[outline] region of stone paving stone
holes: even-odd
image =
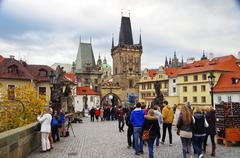
[[[126,127],[125,128],[125,132],[121,133],[118,132],[118,125],[117,121],[109,122],[89,122],[89,119],[84,119],[84,123],[80,124],[72,124],[76,137],[73,137],[70,129],[70,137],[62,138],[60,142],[54,144],[54,149],[49,152],[45,153],[39,153],[40,149],[32,153],[28,158],[147,158],[147,147],[144,147],[144,154],[140,156],[134,156],[135,150],[127,148]],[[154,148],[154,154],[156,158],[178,158],[182,157],[181,150],[181,145],[180,138],[175,134],[176,132],[173,127],[173,146],[169,147],[168,140],[168,134],[167,134],[165,143],[164,145],[160,144],[160,146]],[[222,145],[217,145],[216,158],[240,158],[240,147],[225,147]],[[210,150],[211,145],[209,145],[208,151],[209,155],[205,155],[205,158],[210,158]]]

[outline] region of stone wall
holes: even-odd
[[[0,158],[24,158],[28,156],[28,155],[39,147],[41,142],[40,139],[40,133],[34,131],[34,127],[36,124],[37,123],[33,123],[26,126],[14,129],[1,133],[0,134]]]

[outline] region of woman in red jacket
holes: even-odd
[[[98,108],[96,108],[95,112],[95,116],[97,120],[98,121],[100,114],[100,109]]]

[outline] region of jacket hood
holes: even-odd
[[[148,115],[145,115],[144,118],[146,118],[148,120],[157,120],[157,117]]]

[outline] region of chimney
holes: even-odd
[[[189,57],[191,58],[187,58],[187,64],[190,64],[194,62],[195,60],[195,58],[193,57]]]
[[[14,59],[16,57],[14,55],[10,55],[10,59]]]

